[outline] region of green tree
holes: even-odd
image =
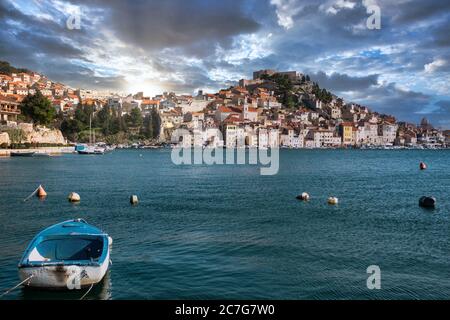
[[[84,127],[85,130],[89,127],[90,121],[92,121],[92,125],[94,125],[95,120],[93,116],[94,111],[94,107],[91,105],[84,105],[80,103],[77,107],[75,111],[75,116],[74,118],[81,123]]]
[[[95,125],[102,128],[102,133],[106,136],[110,134],[111,134],[112,118],[112,113],[111,108],[107,105],[106,105],[96,114],[95,121]]]
[[[24,140],[26,136],[22,129],[9,129],[5,131],[8,133],[10,140],[11,144],[19,144]]]
[[[22,113],[26,120],[30,120],[38,124],[44,125],[48,125],[53,122],[56,115],[56,111],[49,100],[48,100],[38,89],[34,95],[27,95],[20,105]]]
[[[130,119],[129,117],[130,123],[130,125],[133,127],[141,127],[143,123],[143,120],[141,112],[139,108],[137,107],[136,107],[132,109],[130,113]]]
[[[161,119],[158,112],[156,108],[152,108],[151,113],[150,112],[151,116],[152,123],[153,137],[151,138],[155,138],[159,137],[160,133],[161,123]]]
[[[67,118],[69,119],[64,119],[61,123],[60,128],[63,135],[67,137],[71,140],[73,141],[77,140],[78,136],[78,132],[79,133],[84,130],[84,125],[75,119],[73,119]]]
[[[145,116],[144,120],[143,121],[143,128],[142,132],[144,136],[148,139],[152,139],[154,137],[153,126],[152,117],[150,113],[149,115]]]

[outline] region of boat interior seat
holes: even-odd
[[[31,261],[42,262],[46,261],[81,260],[96,260],[101,257],[103,250],[103,237],[93,238],[86,238],[80,237],[78,238],[46,239],[41,242],[33,249],[29,255],[28,260]]]

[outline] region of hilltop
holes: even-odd
[[[27,69],[21,68],[17,68],[10,65],[11,64],[5,61],[0,61],[0,74],[3,74],[10,75],[14,73],[30,73],[32,72]]]

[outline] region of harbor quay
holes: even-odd
[[[12,152],[13,153],[19,153],[23,152],[40,154],[40,153],[44,154],[53,155],[65,154],[69,154],[74,152],[74,147],[69,146],[65,146],[63,147],[42,147],[38,148],[22,149],[0,149],[0,157],[10,157]]]

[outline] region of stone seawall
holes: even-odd
[[[76,152],[74,147],[42,147],[42,148],[20,149],[0,149],[0,157],[9,157],[12,151],[13,152],[28,152],[45,153],[51,155],[55,155],[72,153]]]

